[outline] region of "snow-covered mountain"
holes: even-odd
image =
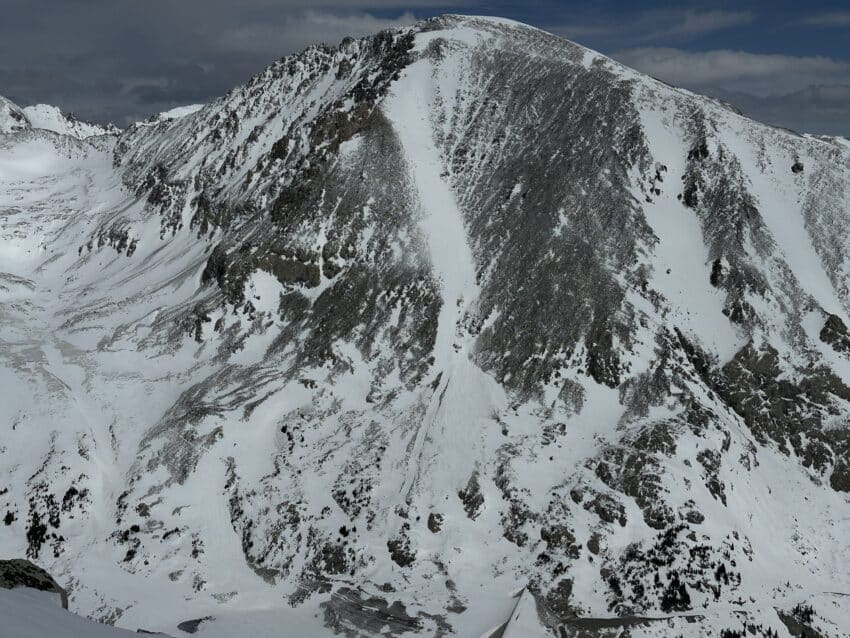
[[[106,126],[79,120],[71,114],[66,114],[54,106],[40,104],[21,108],[0,95],[0,134],[9,134],[31,129],[41,129],[81,139],[106,135],[116,135],[121,132],[117,127],[111,124]]]
[[[214,103],[153,118],[117,134],[84,139],[19,125],[0,138],[0,518],[0,552],[37,561],[68,589],[71,610],[123,627],[211,636],[321,635],[526,636],[566,635],[699,636],[847,635],[850,625],[850,287],[850,143],[806,136],[750,121],[721,104],[641,75],[594,52],[527,26],[499,19],[446,16],[284,58]]]
[[[64,135],[68,135],[82,139],[95,136],[116,134],[120,133],[120,129],[111,124],[106,126],[79,120],[73,115],[64,113],[55,106],[40,104],[29,106],[22,109],[32,127],[53,131]]]
[[[0,134],[8,134],[22,130],[29,127],[29,122],[24,112],[16,105],[4,97],[0,96]]]

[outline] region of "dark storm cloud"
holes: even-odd
[[[19,103],[49,102],[88,118],[124,123],[176,105],[213,99],[262,69],[273,60],[318,41],[336,43],[346,35],[360,35],[416,20],[413,9],[431,13],[436,6],[450,8],[453,0],[416,0],[406,3],[365,0],[358,2],[327,1],[215,0],[2,0],[0,27],[0,93]]]
[[[850,134],[850,109],[834,96],[850,85],[848,38],[850,15],[836,0],[813,0],[804,6],[754,0],[743,8],[727,0],[704,0],[676,6],[662,0],[598,0],[592,4],[575,0],[494,0],[134,0],[0,0],[0,93],[23,105],[40,102],[53,103],[82,117],[123,124],[178,105],[211,100],[248,79],[276,59],[314,42],[336,43],[345,36],[365,34],[448,11],[501,15],[537,25],[613,56],[639,70],[690,89],[728,99],[751,116],[786,126],[821,133]]]

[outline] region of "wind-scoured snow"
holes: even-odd
[[[10,590],[0,589],[0,617],[2,617],[2,635],[6,638],[125,638],[138,635],[133,632],[96,623],[63,610],[59,605],[57,597],[30,588],[17,588]]]
[[[163,112],[158,115],[158,118],[168,120],[181,118],[192,114],[203,108],[204,104],[194,104],[192,105],[188,105],[176,107],[167,111]]]

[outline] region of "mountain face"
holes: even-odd
[[[81,139],[104,135],[115,135],[121,132],[113,125],[103,126],[96,124],[78,120],[71,114],[62,113],[57,107],[42,104],[21,108],[0,95],[0,134],[8,134],[20,132],[29,129],[42,129]]]
[[[104,126],[79,120],[71,114],[62,113],[57,107],[42,104],[25,107],[22,111],[32,127],[48,130],[82,139],[102,135],[112,135],[120,133],[119,129],[113,125]]]
[[[180,635],[278,635],[283,625],[294,635],[630,636],[846,636],[850,620],[850,142],[795,134],[747,120],[724,105],[643,76],[593,52],[527,26],[498,19],[447,16],[284,58],[216,102],[155,117],[121,132],[84,139],[23,125],[16,106],[0,102],[0,175],[0,547],[5,555],[27,557],[45,567],[69,592],[70,608],[104,622]]]

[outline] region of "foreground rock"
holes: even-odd
[[[68,612],[68,601],[66,593],[48,573],[27,559],[0,560],[0,634],[5,638],[117,638],[135,636],[136,633],[100,624]]]
[[[13,589],[23,587],[56,594],[59,598],[62,609],[68,609],[68,600],[66,591],[45,571],[28,560],[18,559],[11,560],[0,560],[0,589]]]

